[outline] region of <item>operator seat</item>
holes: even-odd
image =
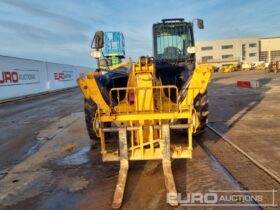
[[[167,47],[164,49],[163,56],[162,55],[163,59],[177,59],[179,56],[179,49],[176,47]]]

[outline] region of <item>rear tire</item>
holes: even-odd
[[[99,139],[96,135],[95,131],[93,129],[93,123],[95,115],[96,109],[97,111],[97,106],[92,100],[88,99],[84,99],[84,105],[85,121],[88,134],[90,138],[90,139],[94,140]]]
[[[196,135],[201,134],[204,132],[205,132],[208,121],[208,102],[207,91],[204,92],[206,93],[200,94],[195,98],[194,103],[194,107],[198,115],[198,117],[200,124],[195,133],[194,134]]]

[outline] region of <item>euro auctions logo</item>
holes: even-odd
[[[62,72],[55,72],[54,75],[54,80],[61,81],[68,81],[73,80],[73,72],[71,71],[64,71]]]
[[[167,193],[167,203],[173,202],[177,202],[180,206],[192,206],[209,207],[218,206],[222,207],[235,206],[241,207],[242,206],[253,206],[257,207],[261,206],[266,207],[277,207],[278,205],[275,198],[278,191],[271,189],[273,190],[249,190],[251,191],[243,190],[219,190],[207,192],[203,192],[187,193],[184,197],[179,193]]]
[[[39,76],[39,70],[25,70],[16,69],[12,70],[0,71],[0,84],[1,86],[14,85],[29,84],[40,83]]]
[[[54,73],[54,79],[57,80],[64,80],[64,73],[62,72],[58,73]]]
[[[6,71],[4,73],[3,71],[1,75],[0,76],[0,84],[9,83],[18,83],[19,79],[19,77],[18,73],[14,71],[15,72]]]

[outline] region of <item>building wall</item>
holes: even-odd
[[[218,66],[229,63],[251,63],[259,61],[259,46],[260,40],[257,38],[241,38],[239,39],[227,39],[223,40],[203,41],[199,41],[196,43],[197,51],[196,55],[197,63],[211,62]]]
[[[260,61],[270,62],[273,61],[280,61],[280,37],[275,37],[270,38],[261,38],[260,51]]]

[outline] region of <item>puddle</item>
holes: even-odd
[[[75,204],[80,200],[82,195],[78,193],[72,194],[74,193],[69,193],[62,191],[58,191],[60,192],[48,193],[44,193],[46,194],[42,196],[38,203],[36,207],[39,210],[50,210],[48,209],[57,210],[63,210],[72,209]],[[66,202],[61,202],[64,201]]]
[[[41,141],[39,142],[45,141],[50,139],[47,137],[43,137],[45,136],[41,137],[36,137],[36,140]]]
[[[11,168],[7,168],[3,170],[0,170],[0,181],[6,177],[8,175],[9,171]]]
[[[24,159],[31,155],[39,150],[42,145],[48,140],[49,140],[49,138],[44,136],[40,137],[39,135],[38,137],[36,137],[37,142],[27,150],[28,151],[24,154],[22,159]]]
[[[88,146],[86,147],[84,147],[68,155],[62,159],[55,162],[59,165],[78,165],[86,163],[89,161],[88,154],[89,150],[90,152],[90,147]]]
[[[75,112],[70,114],[72,115],[70,116],[83,116],[84,114],[84,112]]]

